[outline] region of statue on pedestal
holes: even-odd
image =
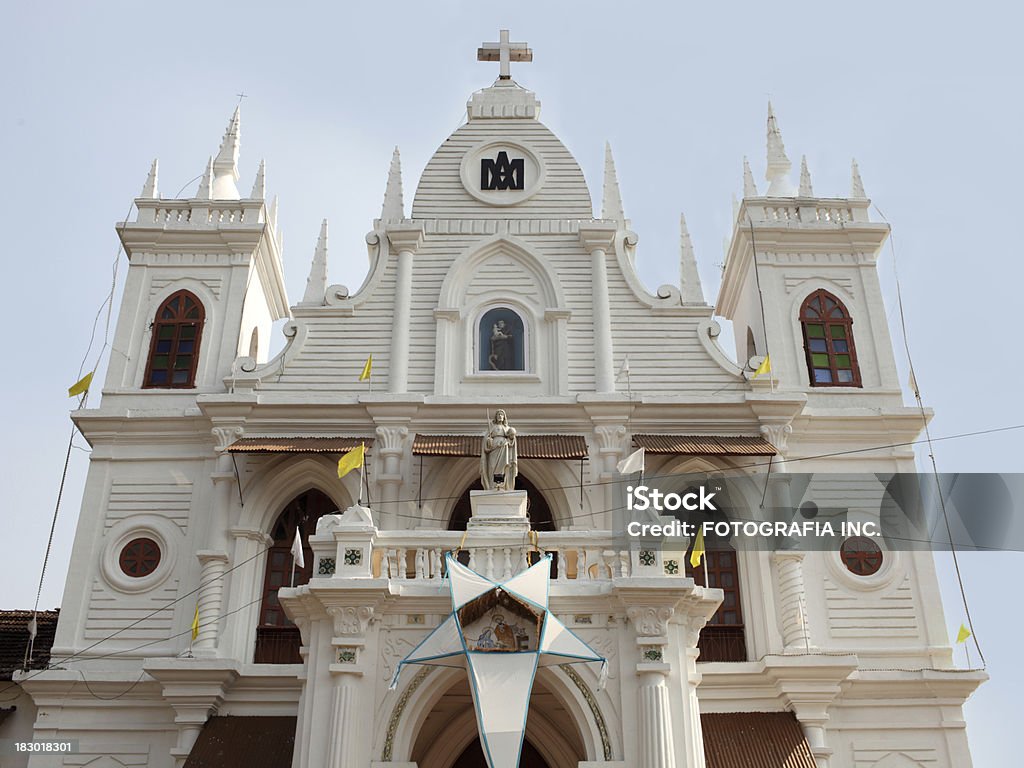
[[[511,491],[515,489],[515,482],[518,472],[516,436],[516,430],[508,425],[505,410],[498,409],[483,439],[480,468],[481,482],[484,490]]]

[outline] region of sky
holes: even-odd
[[[771,98],[793,166],[806,154],[817,195],[847,195],[851,157],[856,156],[875,217],[892,223],[894,250],[886,249],[878,265],[904,382],[906,361],[895,298],[895,260],[901,280],[908,342],[936,438],[1024,424],[1018,389],[1024,362],[1016,344],[1022,279],[1019,190],[1024,168],[1021,151],[1024,6],[983,1],[970,3],[639,3],[574,2],[264,3],[9,3],[0,37],[0,200],[8,348],[0,390],[9,409],[3,420],[1,513],[10,526],[0,548],[0,608],[32,608],[70,434],[68,387],[101,349],[105,314],[89,355],[90,331],[118,262],[115,313],[125,268],[113,224],[125,218],[154,157],[159,157],[162,196],[191,196],[242,92],[241,191],[249,191],[260,158],[266,158],[268,194],[279,195],[289,299],[300,299],[322,217],[330,218],[330,282],[358,288],[367,266],[364,238],[380,208],[392,148],[401,146],[407,207],[420,172],[435,148],[461,123],[469,93],[492,83],[497,65],[475,62],[475,48],[505,27],[534,49],[534,63],[513,65],[513,76],[541,98],[543,120],[577,156],[598,206],[605,140],[612,142],[626,212],[639,236],[638,269],[649,288],[678,279],[678,213],[686,212],[708,300],[717,295],[724,240],[730,234],[731,194],[741,195],[742,156],[747,155],[763,191],[765,102]],[[1020,618],[1002,587],[1024,577],[1024,554],[1007,552],[962,555],[959,566],[991,678],[965,706],[976,765],[1018,765],[1006,714],[1021,712]],[[1020,429],[936,442],[935,458],[942,471],[1021,471]],[[80,435],[72,452],[39,607],[59,605],[88,459]],[[949,556],[937,557],[948,625],[954,634],[965,615]]]

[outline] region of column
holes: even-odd
[[[596,463],[596,480],[602,484],[603,492],[599,496],[603,505],[600,509],[594,510],[593,525],[599,529],[612,530],[614,522],[614,510],[621,505],[620,500],[624,498],[625,484],[617,482],[625,479],[617,473],[616,466],[623,456],[628,436],[624,425],[596,425],[594,432],[599,459]]]
[[[786,550],[775,552],[773,556],[776,567],[777,586],[779,599],[779,618],[785,651],[809,651],[810,641],[805,602],[805,587],[803,569],[804,552],[798,551]]]
[[[671,704],[667,679],[672,667],[665,661],[668,648],[668,624],[674,613],[673,608],[663,604],[648,606],[632,606],[627,609],[627,616],[633,623],[637,633],[636,642],[639,650],[640,660],[636,667],[638,682],[638,768],[677,768]]]
[[[192,648],[195,656],[217,656],[217,649],[220,617],[223,603],[224,577],[228,562],[227,553],[211,550],[201,550],[195,554],[201,565],[200,584],[198,596],[199,630]]]
[[[611,393],[615,391],[615,385],[611,323],[610,300],[608,291],[607,254],[614,244],[614,239],[618,226],[612,222],[590,222],[581,225],[579,233],[581,241],[591,257],[592,275],[595,389],[599,393]]]
[[[402,465],[405,449],[405,443],[408,436],[408,428],[404,426],[378,426],[375,431],[377,438],[375,449],[380,462],[376,481],[380,490],[380,529],[394,529],[400,527],[398,513],[400,493],[403,478]]]
[[[396,284],[388,379],[388,392],[393,393],[404,393],[408,391],[409,336],[411,329],[411,300],[414,254],[423,241],[423,232],[421,223],[406,222],[388,227],[387,234],[392,249],[397,250]]]

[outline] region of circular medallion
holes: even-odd
[[[489,141],[469,150],[463,158],[460,169],[461,180],[467,191],[475,198],[489,205],[500,206],[510,206],[523,202],[535,194],[543,184],[545,172],[543,164],[537,154],[520,144],[508,141]]]
[[[119,566],[124,574],[133,578],[140,578],[149,575],[155,571],[161,561],[161,551],[159,545],[153,539],[141,537],[132,540],[123,547],[119,555]]]

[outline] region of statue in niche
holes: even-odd
[[[516,430],[508,425],[505,410],[498,409],[483,439],[480,469],[482,487],[486,490],[510,491],[515,489],[515,482],[518,472],[516,434]]]
[[[513,370],[515,366],[515,354],[513,333],[507,328],[505,319],[500,319],[493,325],[490,340],[490,353],[488,357],[488,363],[491,370]]]

